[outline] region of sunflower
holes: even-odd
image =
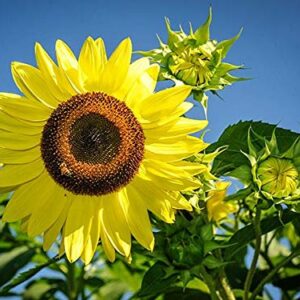
[[[131,63],[132,47],[129,37],[122,41],[107,60],[103,39],[88,38],[84,42],[78,60],[69,47],[59,39],[56,44],[57,65],[39,43],[35,45],[36,67],[17,62],[12,63],[12,74],[15,82],[23,95],[0,93],[0,192],[14,191],[3,215],[3,222],[21,221],[22,228],[32,237],[43,233],[43,247],[47,251],[61,233],[61,251],[72,262],[81,257],[85,263],[90,263],[100,239],[107,258],[112,262],[115,258],[115,251],[130,259],[131,235],[145,248],[152,250],[154,246],[154,238],[149,217],[149,211],[164,221],[170,223],[174,221],[176,209],[191,210],[191,205],[179,192],[198,188],[202,184],[193,176],[204,171],[202,165],[183,160],[205,149],[207,145],[201,139],[188,135],[203,129],[207,122],[182,117],[193,105],[184,101],[191,91],[191,87],[183,86],[173,87],[154,93],[159,67],[155,64],[151,65],[146,57]]]

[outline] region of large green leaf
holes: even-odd
[[[255,239],[255,232],[253,224],[244,227],[239,230],[229,239],[228,243],[233,245],[225,249],[225,260],[229,260],[235,256],[237,252],[238,252],[249,244],[251,241]],[[272,216],[265,219],[261,221],[261,230],[263,235],[276,229],[281,227],[295,219],[300,218],[300,213],[296,213],[288,210],[284,210],[281,216]]]
[[[218,141],[210,145],[207,150],[209,152],[214,152],[218,147],[227,146],[229,147],[219,155],[217,157],[214,161],[212,171],[217,176],[225,175],[229,172],[243,165],[248,164],[248,160],[246,157],[241,151],[248,153],[248,146],[247,139],[249,128],[251,127],[253,131],[266,138],[270,139],[275,128],[276,128],[276,135],[279,148],[283,152],[287,150],[291,145],[299,136],[299,134],[286,129],[280,128],[274,125],[261,122],[249,121],[241,121],[236,124],[228,126],[218,140]],[[258,148],[263,146],[261,142],[253,136],[253,142]]]
[[[29,248],[25,246],[21,246],[21,247],[14,248],[14,249],[6,253],[1,254],[0,257],[0,286],[2,286],[14,277],[15,274],[31,260],[35,253],[35,249],[29,249]]]

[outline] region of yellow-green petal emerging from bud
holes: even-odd
[[[288,197],[294,193],[297,189],[299,183],[298,179],[299,175],[297,170],[292,161],[284,158],[280,158],[270,157],[264,161],[260,164],[257,170],[258,179],[260,180],[262,185],[261,188],[264,191],[270,193],[273,197],[278,198]]]

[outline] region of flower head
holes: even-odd
[[[229,214],[235,212],[237,207],[233,204],[228,202],[225,202],[224,200],[226,196],[228,187],[230,186],[230,182],[216,182],[216,188],[208,193],[208,199],[206,203],[206,204],[208,215],[209,220],[214,220],[212,221],[218,222],[225,218],[227,218]]]
[[[167,18],[166,23],[168,34],[168,40],[166,44],[159,39],[160,44],[160,48],[155,49],[148,51],[139,51],[140,54],[150,57],[162,66],[160,76],[161,80],[172,79],[175,83],[189,85],[193,88],[193,92],[194,98],[200,101],[205,107],[207,99],[204,93],[207,91],[213,91],[214,93],[235,82],[244,79],[230,75],[230,72],[243,67],[239,66],[223,62],[223,61],[232,45],[239,37],[241,32],[231,39],[218,42],[210,38],[210,26],[212,19],[212,11],[210,7],[208,18],[205,23],[196,30],[190,29],[190,33],[186,34],[180,26],[180,31],[173,31]]]
[[[250,128],[248,135],[248,152],[243,154],[248,158],[249,164],[233,170],[229,175],[240,179],[245,183],[250,194],[248,198],[251,202],[256,203],[258,199],[267,200],[271,203],[297,204],[300,199],[300,190],[299,181],[300,167],[299,163],[300,155],[300,138],[296,139],[292,145],[286,151],[282,151],[278,145],[276,135],[276,128],[273,132],[272,136],[269,140],[255,132]]]
[[[293,194],[296,191],[299,184],[299,174],[297,169],[291,160],[283,158],[270,157],[260,163],[257,169],[257,176],[261,183],[261,190],[270,194],[274,197],[279,198],[286,197]]]
[[[192,88],[185,86],[170,88],[154,93],[159,69],[158,64],[151,65],[146,57],[131,63],[132,46],[129,37],[121,42],[108,60],[104,44],[101,38],[95,40],[90,37],[84,42],[78,60],[64,41],[57,41],[56,47],[57,65],[49,56],[39,43],[35,47],[37,68],[18,62],[12,63],[12,73],[16,83],[23,95],[0,93],[0,163],[4,165],[0,170],[0,191],[14,191],[3,215],[3,221],[10,222],[21,220],[23,228],[32,236],[43,234],[45,251],[49,248],[61,233],[61,250],[71,262],[81,257],[87,264],[91,261],[99,240],[109,260],[115,260],[115,250],[129,259],[132,236],[147,249],[153,250],[154,240],[148,212],[169,223],[174,221],[176,209],[191,210],[191,205],[179,192],[197,189],[201,184],[194,176],[204,171],[200,163],[187,162],[183,159],[193,156],[208,146],[202,140],[189,135],[204,128],[208,122],[189,119],[181,116],[193,106],[185,101]]]

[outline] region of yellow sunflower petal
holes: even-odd
[[[140,195],[140,199],[137,201],[143,201],[148,210],[149,210],[162,220],[168,223],[173,223],[175,219],[175,215],[169,200],[171,199],[168,193],[162,190],[156,188],[156,187],[151,181],[147,181],[140,178],[136,176],[131,185]]]
[[[31,101],[23,97],[14,94],[0,93],[0,110],[2,110],[11,116],[19,118],[23,120],[28,120],[33,122],[38,121],[44,121],[48,119],[52,111],[51,109],[37,102]]]
[[[135,112],[139,115],[141,110],[140,111],[139,105],[141,101],[150,96],[153,92],[156,86],[158,74],[159,74],[159,66],[155,64],[150,66],[149,66],[134,83],[128,93],[125,97],[125,101],[128,106]]]
[[[18,186],[19,185],[27,182],[32,180],[40,175],[44,169],[44,165],[42,161],[43,160],[37,160],[26,164],[18,165],[6,165],[0,169],[0,187]]]
[[[154,121],[155,120],[147,120],[143,118],[140,115],[138,118],[142,125],[145,130],[149,129],[154,128],[160,127],[166,124],[171,123],[178,119],[181,116],[190,110],[193,106],[193,104],[189,102],[184,102],[179,106],[171,113],[167,115],[165,115],[159,119]]]
[[[100,214],[102,221],[102,228],[106,233],[110,241],[116,250],[123,255],[127,257],[129,256],[131,247],[131,240],[130,233],[128,227],[121,205],[120,200],[117,193],[114,193],[103,196],[102,203],[102,208]]]
[[[70,262],[74,262],[80,257],[82,253],[87,240],[87,233],[89,232],[91,224],[93,212],[93,201],[87,201],[86,197],[78,196],[73,196],[72,202],[66,221],[64,235],[64,246],[67,258]]]
[[[168,162],[181,160],[196,154],[205,149],[208,145],[200,139],[195,137],[189,136],[185,136],[187,137],[183,137],[178,141],[177,139],[173,140],[167,140],[165,141],[159,140],[155,143],[147,144],[146,142],[145,149],[146,150],[145,157],[147,158],[156,159],[160,159],[164,161],[168,161]]]
[[[106,93],[111,94],[119,88],[120,88],[126,77],[129,67],[131,56],[132,50],[131,39],[127,38],[122,41],[110,57],[105,66],[103,71],[101,75],[101,83],[100,90]]]
[[[90,263],[93,257],[97,247],[99,241],[100,235],[100,219],[99,212],[100,214],[99,208],[96,208],[94,212],[94,213],[90,230],[85,247],[81,256],[82,259],[86,265]]]
[[[112,95],[121,100],[125,99],[125,98],[129,91],[142,74],[149,66],[149,59],[147,58],[141,58],[132,63],[129,67],[127,75],[125,79],[125,80],[121,86],[117,91],[113,93],[114,94]]]
[[[171,204],[174,209],[192,211],[192,207],[191,205],[180,192],[169,192],[170,197],[169,200]]]
[[[104,230],[101,230],[101,238],[103,249],[107,257],[110,262],[114,262],[115,260],[115,250],[113,246],[108,238],[108,237]],[[100,225],[103,226],[103,225],[104,224]]]
[[[104,42],[102,38],[98,38],[95,40],[96,48],[97,46],[97,50],[100,54],[100,56],[101,64],[105,65],[104,64],[107,62],[107,58],[105,46]]]
[[[33,161],[41,157],[41,152],[39,147],[35,147],[28,150],[17,151],[8,149],[0,148],[0,163],[7,164],[25,164]]]
[[[175,190],[180,190],[193,189],[197,188],[201,186],[198,180],[195,179],[182,169],[170,164],[160,161],[150,160],[144,159],[143,164],[144,169],[146,170],[146,174],[162,186],[166,185],[166,189],[170,188],[170,190],[174,189]]]
[[[145,132],[146,137],[150,139],[159,139],[168,138],[173,137],[171,138],[187,135],[192,133],[197,132],[203,129],[207,126],[208,122],[205,120],[197,120],[189,119],[184,117],[180,117],[172,122],[166,124],[162,126],[160,126],[153,128],[146,129]]]
[[[41,126],[32,126],[29,122],[25,122],[12,117],[0,110],[0,126],[1,130],[27,135],[34,135],[41,134],[43,127]]]
[[[120,199],[124,213],[126,217],[128,225],[132,234],[139,243],[144,247],[152,251],[154,247],[154,238],[148,214],[147,209],[143,201],[139,201],[141,196],[131,185],[129,185],[118,193],[118,196]]]
[[[60,101],[64,101],[70,98],[74,93],[74,91],[60,69],[58,67],[53,61],[48,54],[39,43],[36,43],[35,48],[35,54],[38,67],[40,69],[43,79],[44,77],[45,82],[50,90],[51,90],[53,95]]]
[[[177,86],[163,90],[152,95],[145,99],[141,102],[139,107],[141,115],[144,119],[153,121],[158,120],[164,117],[165,115],[172,114],[175,109],[186,100],[189,95],[191,91],[191,87],[183,85],[181,86]]]
[[[0,147],[9,149],[14,150],[24,150],[32,148],[40,144],[40,135],[33,135],[31,136],[21,135],[17,133],[14,133],[0,130]]]
[[[101,54],[94,40],[89,36],[84,43],[81,50],[78,62],[79,66],[79,71],[80,79],[85,90],[90,91],[98,91],[99,89],[101,77],[101,73],[104,67],[104,62],[101,56]]]
[[[84,90],[80,83],[78,69],[78,63],[76,58],[69,46],[61,40],[57,40],[56,45],[56,54],[59,67],[64,71],[64,73],[75,92],[79,93],[83,93],[85,91]]]
[[[175,162],[171,162],[170,164],[186,172],[191,176],[197,175],[207,171],[207,169],[208,169],[206,165],[202,165],[202,164],[185,161],[177,161]]]
[[[46,176],[40,176],[32,181],[19,187],[14,193],[12,197],[9,201],[5,209],[3,216],[3,222],[13,222],[23,218],[32,213],[37,203],[39,202],[40,196],[44,195],[48,191],[44,188],[40,188],[45,186],[45,184],[48,180]]]
[[[61,212],[58,216],[57,220],[53,223],[51,227],[44,232],[43,241],[43,248],[45,251],[49,250],[49,249],[56,239],[60,232],[64,224],[68,214],[69,208],[71,204],[72,201],[68,201]]]
[[[28,225],[29,221],[29,216],[27,216],[21,220],[21,222],[20,227],[23,232],[27,232]]]
[[[55,97],[51,93],[41,75],[39,70],[29,65],[21,63],[15,62],[11,65],[12,70],[12,74],[15,81],[18,87],[24,94],[28,98],[38,99],[38,101],[51,108],[55,108],[59,103]]]
[[[29,220],[28,231],[29,236],[35,236],[45,231],[55,222],[62,211],[67,204],[71,200],[65,190],[57,185],[47,173],[47,179],[45,179],[46,186],[47,188],[43,189],[39,194],[39,201],[37,201],[35,208],[32,212]]]

